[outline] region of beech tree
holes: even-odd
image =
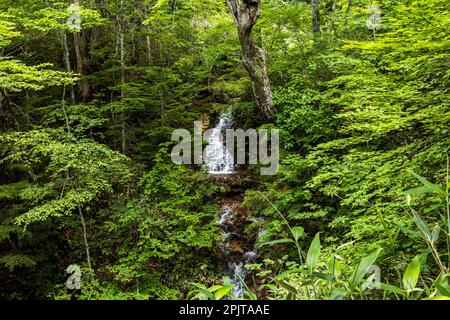
[[[273,118],[274,114],[272,91],[267,71],[266,60],[266,55],[263,49],[254,42],[252,31],[261,13],[261,0],[227,0],[227,3],[231,10],[237,28],[239,40],[242,50],[242,61],[249,75],[252,82],[254,97],[257,105],[268,119]]]

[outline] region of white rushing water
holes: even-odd
[[[236,207],[225,205],[222,209],[219,222],[218,223],[221,227],[222,231],[221,232],[222,238],[221,245],[221,249],[227,260],[225,275],[229,277],[231,282],[234,286],[232,292],[235,297],[239,299],[244,298],[245,285],[244,284],[247,274],[246,265],[254,262],[257,256],[255,251],[245,251],[245,244],[239,236],[239,235],[234,232],[236,227],[235,222]],[[230,250],[230,244],[233,240],[239,243],[240,249],[239,251]]]
[[[226,135],[226,129],[231,128],[232,124],[231,116],[229,112],[223,112],[220,117],[219,123],[214,128],[210,130],[206,137],[208,145],[205,149],[204,160],[209,174],[213,174],[217,175],[224,174],[231,174],[235,173],[234,160],[231,153],[227,148],[224,139]]]
[[[228,266],[229,270],[228,271],[230,275],[230,279],[234,286],[232,292],[236,298],[244,298],[244,293],[245,287],[244,283],[247,275],[247,270],[245,266],[252,263],[256,260],[257,256],[256,251],[249,251],[244,253],[244,254],[239,261],[231,261]]]
[[[243,281],[245,281],[246,272],[245,267],[243,262],[242,261],[240,262],[230,262],[228,267],[231,274],[230,278],[231,282],[234,286],[231,292],[236,298],[240,299],[244,297],[244,288]]]
[[[222,238],[221,245],[221,249],[224,255],[225,261],[224,268],[225,266],[224,275],[229,277],[231,282],[234,286],[232,290],[233,295],[239,299],[244,298],[245,287],[244,282],[247,275],[246,264],[253,263],[256,258],[256,252],[246,250],[246,237],[240,233],[242,221],[239,221],[238,212],[238,207],[232,204],[230,205],[224,205],[220,213],[220,220],[217,222],[221,229],[220,233]],[[209,174],[214,175],[226,175],[235,173],[235,167],[233,158],[231,152],[227,149],[225,140],[226,134],[226,130],[232,128],[233,123],[230,112],[223,112],[220,117],[218,124],[206,134],[206,140],[209,144],[205,149],[204,158],[205,164]]]

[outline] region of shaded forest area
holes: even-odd
[[[233,293],[234,283],[220,271],[220,232],[217,223],[224,195],[240,196],[247,216],[243,232],[253,236],[263,229],[256,241],[257,258],[247,265],[243,299],[450,299],[450,186],[449,182],[450,116],[450,2],[446,0],[155,0],[0,0],[0,299],[209,299],[238,298]],[[193,130],[193,122],[207,118],[214,124],[225,109],[231,112],[236,128],[280,129],[281,145],[279,174],[261,177],[258,165],[243,166],[238,181],[231,184],[211,178],[201,165],[177,165],[171,162],[171,133],[178,128]],[[81,290],[68,290],[66,284],[69,265],[81,266]]]

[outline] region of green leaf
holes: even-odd
[[[402,281],[404,289],[408,291],[411,291],[416,287],[420,273],[420,262],[418,257],[415,257],[409,264],[407,267],[403,276],[403,280]]]
[[[287,238],[283,238],[281,239],[280,239],[264,242],[257,245],[256,248],[258,249],[264,246],[269,245],[269,246],[277,244],[288,243],[293,243],[295,242],[291,239]]]
[[[306,273],[304,269],[302,268],[293,268],[280,273],[277,275],[275,277],[276,280],[281,279],[282,279],[286,276],[292,274],[304,274]]]
[[[244,294],[244,296],[246,296],[251,300],[258,300],[258,297],[252,292],[246,290]]]
[[[445,195],[445,193],[441,188],[441,187],[437,185],[432,183],[425,178],[419,175],[414,172],[411,173],[419,180],[419,181],[423,183],[424,186],[428,187],[431,191],[432,192],[437,193],[443,195]]]
[[[272,284],[263,284],[265,285],[261,285],[261,287],[265,287],[272,291],[272,292],[276,292],[278,289],[278,287]]]
[[[295,227],[294,226],[291,230],[292,235],[295,240],[296,241],[297,241],[303,236],[304,232],[304,228],[299,226]]]
[[[436,241],[437,241],[439,237],[440,229],[439,225],[436,225],[433,229],[431,235],[431,239],[432,243],[436,243]]]
[[[194,283],[190,283],[198,289],[193,291],[198,293],[195,296],[195,298],[197,298],[200,300],[214,300],[215,297],[213,293],[208,290],[203,284]]]
[[[444,296],[435,296],[433,297],[425,298],[422,300],[450,300],[450,297]]]
[[[408,196],[415,195],[419,195],[432,192],[432,188],[431,190],[430,188],[425,186],[420,186],[422,187],[413,188],[405,191],[400,194]],[[409,205],[410,201],[410,199],[408,202]]]
[[[415,188],[402,192],[402,194],[408,195],[418,195],[428,193],[434,193],[442,195],[445,195],[445,193],[441,188],[441,187],[437,185],[432,183],[425,178],[413,172],[410,172],[424,185],[421,187]]]
[[[448,288],[444,287],[444,285],[440,283],[438,283],[435,285],[439,293],[442,295],[450,297],[450,290]]]
[[[333,279],[331,275],[319,272],[313,272],[312,275],[318,278],[325,280],[329,282],[331,282]]]
[[[294,295],[297,295],[298,293],[298,291],[292,286],[285,282],[281,280],[275,280],[276,283],[281,287]]]
[[[30,268],[35,266],[36,262],[30,258],[31,257],[24,255],[19,254],[15,255],[9,255],[1,256],[0,259],[0,266],[3,266],[7,268],[11,271],[12,271],[16,268],[22,267],[23,268]]]
[[[213,285],[213,286],[208,288],[207,290],[211,292],[214,292],[224,287],[221,285]]]
[[[380,288],[385,291],[395,293],[403,296],[405,295],[405,291],[402,289],[396,286],[382,283],[380,283]]]
[[[430,230],[428,225],[418,213],[414,210],[413,211],[413,219],[417,226],[420,230],[428,242],[429,241],[430,241],[432,237]]]
[[[450,297],[450,287],[447,279],[449,275],[448,274],[446,275],[440,274],[436,280],[435,279],[434,284],[438,292],[436,293],[441,296],[446,296]]]
[[[317,265],[320,254],[321,247],[320,240],[320,236],[318,232],[313,240],[311,244],[307,254],[306,261],[310,275],[313,272]]]
[[[366,257],[361,260],[358,266],[355,270],[351,276],[349,280],[350,284],[350,287],[353,289],[360,284],[366,274],[371,266],[373,265],[382,249],[376,249]]]
[[[225,296],[233,289],[233,285],[227,285],[229,286],[225,286],[219,289],[215,292],[215,300],[220,300]]]
[[[223,286],[227,286],[232,285],[231,279],[227,276],[225,276],[222,278],[223,284]]]
[[[342,268],[341,263],[336,257],[333,257],[329,260],[328,264],[328,268],[329,272],[333,275],[331,276],[336,279],[340,277]]]
[[[335,288],[332,292],[330,298],[330,300],[342,300],[344,299],[347,292],[346,291],[344,288]]]

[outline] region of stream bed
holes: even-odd
[[[221,235],[220,249],[222,258],[221,267],[224,276],[228,276],[234,286],[232,292],[237,299],[244,298],[245,284],[247,273],[245,265],[254,262],[257,256],[253,249],[255,240],[245,235],[245,227],[248,222],[247,217],[248,211],[242,208],[242,196],[223,199],[218,223]],[[218,123],[210,132],[206,137],[208,144],[205,150],[205,164],[210,176],[218,180],[229,181],[243,179],[242,175],[237,174],[232,153],[227,149],[225,140],[226,130],[233,127],[233,121],[229,112],[223,112],[220,117]]]

